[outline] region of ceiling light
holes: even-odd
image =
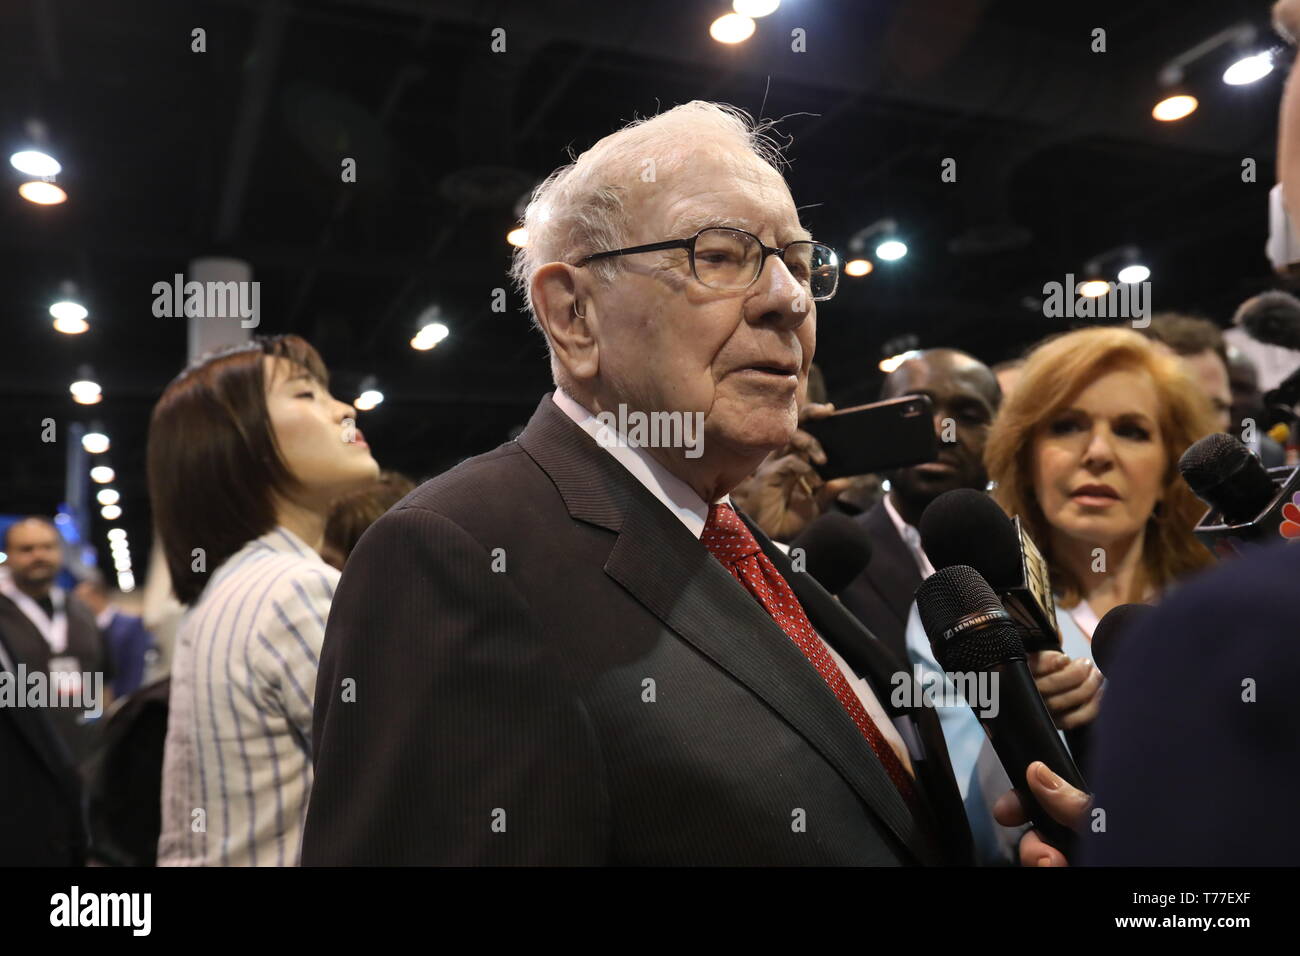
[[[1150,276],[1150,269],[1142,264],[1134,263],[1123,268],[1119,271],[1117,276],[1119,281],[1123,283],[1140,283],[1146,281]]]
[[[116,520],[122,515],[122,509],[117,505],[107,505],[101,508],[101,516],[107,520]]]
[[[90,469],[90,477],[95,483],[102,484],[107,484],[112,482],[115,477],[115,473],[113,469],[106,465],[98,465]]]
[[[124,593],[128,593],[134,590],[135,586],[135,580],[132,572],[128,571],[118,573],[118,586],[120,591]]]
[[[1110,290],[1110,283],[1104,280],[1096,279],[1085,281],[1079,284],[1077,291],[1079,295],[1091,298],[1107,294]]]
[[[67,198],[66,191],[53,183],[37,180],[27,182],[19,186],[18,191],[21,197],[32,203],[42,205],[53,205],[65,202]]]
[[[110,444],[108,436],[99,432],[93,431],[85,434],[82,438],[82,445],[84,450],[91,454],[100,454],[109,450]]]
[[[421,351],[432,349],[442,341],[448,337],[450,331],[447,326],[439,322],[434,322],[420,328],[416,335],[412,338],[410,343],[412,348]]]
[[[96,500],[102,505],[113,505],[118,503],[120,499],[119,492],[111,488],[103,488],[97,493]]]
[[[720,43],[733,44],[742,42],[750,37],[754,33],[756,26],[754,20],[749,17],[734,13],[730,13],[717,18],[710,26],[709,31],[711,37]]]
[[[526,228],[522,227],[517,227],[508,232],[506,238],[508,243],[517,247],[521,247],[526,246],[528,239],[528,233]]]
[[[1226,69],[1222,77],[1224,83],[1231,85],[1245,85],[1255,82],[1271,73],[1273,69],[1273,55],[1271,51],[1266,51],[1239,59]]]
[[[758,18],[769,15],[777,10],[780,5],[780,0],[733,0],[733,9],[735,13],[745,17]]]
[[[125,530],[120,528],[109,529],[107,533],[107,537],[109,541],[122,540],[126,540],[127,534]]]
[[[908,351],[885,358],[880,361],[878,366],[882,372],[891,373],[896,369],[904,362],[920,355],[919,350],[908,350]]]
[[[876,249],[876,256],[886,261],[894,261],[900,259],[906,255],[908,250],[906,244],[897,239],[887,239],[879,244]]]
[[[97,404],[102,400],[101,388],[99,384],[90,380],[78,380],[70,384],[69,389],[75,402],[86,405]]]
[[[51,156],[38,150],[22,150],[11,155],[10,162],[14,168],[28,175],[40,178],[52,177],[58,175],[62,170],[61,164]]]
[[[1186,117],[1196,110],[1198,106],[1198,100],[1193,96],[1186,94],[1176,94],[1162,100],[1152,109],[1152,114],[1155,119],[1166,122],[1175,121]]]

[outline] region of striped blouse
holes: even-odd
[[[158,865],[296,866],[312,777],[311,732],[315,684],[325,624],[339,574],[295,534],[279,526],[244,546],[215,570],[196,603],[183,617],[175,641],[162,788],[162,824],[158,852]]]

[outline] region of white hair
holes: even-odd
[[[557,261],[573,263],[587,254],[628,246],[631,227],[625,208],[630,186],[639,182],[648,160],[655,162],[655,172],[688,149],[706,143],[738,145],[778,171],[787,163],[781,151],[788,146],[772,138],[775,121],[756,121],[746,112],[730,105],[695,100],[649,118],[635,119],[614,133],[604,137],[568,164],[557,169],[535,188],[521,223],[527,232],[526,244],[515,251],[510,274],[517,291],[524,296],[536,326],[536,307],[531,294],[532,277],[545,264]],[[590,268],[601,282],[612,281],[620,267],[618,258],[595,261]]]

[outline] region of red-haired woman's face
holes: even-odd
[[[1033,456],[1035,492],[1043,514],[1055,535],[1104,547],[1142,531],[1161,495],[1166,466],[1166,451],[1159,424],[1159,398],[1155,385],[1146,371],[1114,370],[1095,379],[1066,408],[1041,426],[1034,438]]]
[[[356,412],[352,406],[334,399],[323,386],[303,369],[284,359],[269,357],[263,358],[267,405],[272,428],[287,470],[306,489],[307,505],[326,508],[334,498],[373,482],[378,474],[378,468],[360,431],[354,426]]]

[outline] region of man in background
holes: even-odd
[[[1002,398],[994,373],[976,358],[951,348],[930,349],[904,362],[885,379],[881,399],[919,394],[929,397],[933,405],[934,425],[940,448],[934,461],[888,472],[889,492],[874,506],[858,518],[872,540],[871,559],[863,573],[840,594],[841,602],[902,660],[907,660],[905,629],[915,589],[933,570],[921,547],[917,525],[926,507],[942,493],[959,487],[985,490],[988,480],[982,458],[988,432]]]
[[[134,692],[144,681],[150,651],[154,649],[155,642],[139,616],[128,614],[113,604],[102,575],[97,571],[92,571],[75,588],[74,595],[92,612],[112,661],[114,675],[111,686],[114,697],[119,697]]]
[[[1231,414],[1233,397],[1230,385],[1228,355],[1222,332],[1211,320],[1175,313],[1162,313],[1152,317],[1148,326],[1138,331],[1150,338],[1163,344],[1176,354],[1188,375],[1201,389],[1213,406],[1218,430],[1229,432],[1233,425]]]

